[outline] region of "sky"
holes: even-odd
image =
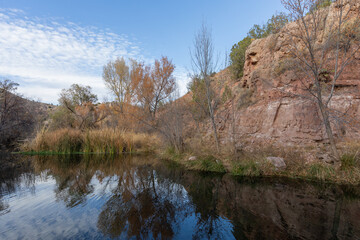
[[[19,83],[18,91],[26,97],[48,103],[57,104],[61,89],[68,88],[74,83],[91,86],[100,101],[112,99],[102,80],[102,69],[107,62],[118,57],[133,58],[143,61],[149,64],[163,56],[167,56],[176,66],[174,74],[176,78],[181,94],[185,94],[187,90],[188,76],[192,69],[189,50],[192,46],[194,35],[204,21],[211,28],[216,54],[219,58],[219,70],[225,66],[225,55],[230,53],[232,45],[240,41],[254,24],[263,24],[276,12],[284,11],[280,0],[256,0],[252,1],[238,0],[141,0],[75,0],[0,0],[0,80],[9,79]]]

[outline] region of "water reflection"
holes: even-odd
[[[3,196],[12,194],[12,193],[16,192],[24,194],[24,189],[33,194],[35,187],[34,185],[35,175],[33,174],[33,170],[31,162],[26,159],[24,159],[20,156],[13,155],[0,153],[0,216],[10,212],[10,206],[7,201],[3,199]]]
[[[278,179],[235,179],[228,175],[214,175],[188,171],[171,163],[157,160],[151,157],[106,157],[101,155],[34,157],[28,167],[14,169],[7,174],[1,175],[0,202],[0,238],[9,238],[10,231],[13,236],[19,237],[23,225],[12,223],[18,219],[16,207],[20,201],[31,196],[37,201],[34,205],[41,207],[41,211],[34,209],[35,216],[43,219],[42,228],[32,237],[55,238],[117,238],[126,239],[130,238],[141,239],[233,239],[360,239],[360,211],[359,188],[330,185],[320,185],[303,182]],[[41,196],[40,190],[53,197],[45,202],[35,197]],[[48,209],[58,209],[55,220],[47,216]],[[77,222],[89,218],[81,225],[75,227],[70,224],[68,218]],[[59,232],[53,231],[51,221],[57,221]],[[27,225],[32,226],[34,219],[25,219]],[[32,212],[25,205],[22,211]],[[47,235],[51,229],[52,236]]]
[[[113,195],[104,205],[98,219],[98,228],[105,234],[115,237],[119,236],[126,231],[126,237],[138,237],[143,239],[147,239],[151,237],[167,239],[174,237],[174,228],[186,211],[187,207],[187,203],[179,200],[184,199],[186,194],[180,185],[174,184],[173,182],[162,179],[153,170],[146,168],[139,168],[139,169],[126,172],[119,178],[117,187],[112,190]]]

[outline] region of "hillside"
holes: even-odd
[[[10,93],[6,97],[6,103],[0,105],[0,114],[1,120],[0,129],[1,133],[0,142],[0,150],[13,150],[19,147],[20,143],[27,139],[33,138],[41,125],[47,121],[49,117],[49,110],[55,107],[50,104],[43,103],[31,100],[22,97],[22,96]]]

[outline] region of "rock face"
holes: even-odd
[[[289,52],[288,48],[289,42],[287,30],[281,32],[263,39],[254,40],[247,50],[243,78],[238,81],[229,80],[230,72],[227,68],[215,76],[215,84],[221,96],[225,88],[229,86],[235,98],[224,102],[217,110],[217,125],[221,141],[226,143],[235,138],[240,139],[249,139],[253,141],[272,142],[284,145],[292,145],[300,143],[325,142],[327,137],[316,102],[298,95],[306,94],[301,86],[303,80],[297,73],[286,66],[289,59]],[[343,124],[337,124],[333,121],[333,130],[336,137],[351,139],[360,139],[360,133],[360,52],[358,52],[352,62],[347,66],[336,84],[336,91],[329,105],[333,114],[333,120],[339,118]],[[333,3],[328,9],[330,18],[334,16],[337,4]],[[287,25],[288,29],[296,27],[294,22]],[[353,11],[359,12],[359,3]],[[342,113],[346,113],[346,117],[343,117]]]

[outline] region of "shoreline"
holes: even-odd
[[[276,177],[292,179],[297,179],[320,183],[339,184],[343,185],[360,186],[360,167],[355,166],[344,168],[335,169],[334,165],[317,162],[306,164],[297,169],[287,166],[284,170],[279,170],[264,160],[260,163],[257,159],[240,161],[229,164],[230,163],[224,164],[225,160],[218,159],[212,156],[201,157],[194,160],[189,160],[189,157],[195,157],[184,154],[180,155],[173,155],[166,153],[161,153],[160,156],[162,159],[172,161],[182,166],[186,169],[204,172],[220,173],[225,174],[230,174],[235,177],[247,177],[254,178],[261,177],[269,178]]]
[[[360,185],[360,168],[355,166],[336,170],[333,165],[318,162],[310,164],[306,164],[300,167],[298,166],[294,167],[288,166],[284,169],[280,170],[265,161],[260,162],[256,157],[252,160],[246,159],[242,161],[229,163],[225,163],[225,160],[217,158],[211,155],[199,157],[193,160],[189,160],[190,155],[185,153],[181,154],[171,153],[165,151],[149,152],[136,151],[134,152],[125,152],[116,154],[109,152],[47,152],[12,152],[11,155],[36,156],[72,155],[105,155],[110,156],[133,155],[152,155],[161,160],[165,160],[177,164],[190,171],[197,171],[207,173],[229,174],[235,177],[264,178],[277,178],[277,177],[290,179],[301,180],[319,183],[334,184],[357,186]]]

